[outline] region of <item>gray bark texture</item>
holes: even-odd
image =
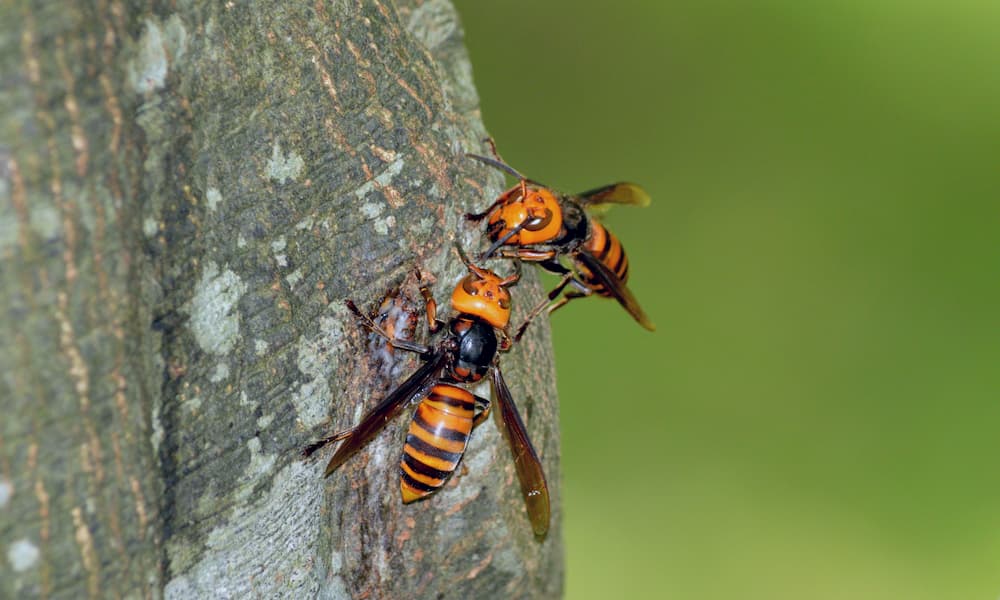
[[[372,311],[394,293],[401,331],[423,314],[414,267],[429,276],[445,317],[452,288],[464,271],[450,244],[482,249],[481,232],[461,214],[484,207],[502,188],[501,176],[462,157],[485,137],[455,9],[445,0],[88,2],[8,0],[0,9],[0,598],[553,598],[562,592],[558,417],[548,325],[540,321],[504,360],[504,371],[545,467],[553,502],[552,528],[543,542],[533,536],[509,451],[491,418],[474,432],[462,466],[446,487],[428,500],[405,506],[400,501],[398,467],[409,411],[328,479],[321,476],[332,448],[307,461],[298,455],[304,444],[353,424],[420,363],[411,354],[386,352],[382,342],[362,331],[344,307],[346,297]],[[514,293],[516,324],[543,293],[530,268]],[[414,337],[423,340],[427,328],[420,320]]]

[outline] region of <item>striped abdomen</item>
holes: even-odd
[[[626,282],[628,275],[628,260],[619,239],[595,220],[591,220],[591,227],[590,236],[584,245],[585,250],[616,274],[622,283]],[[606,290],[603,284],[596,280],[587,272],[583,272],[583,282],[596,293],[603,296],[611,296],[610,292]]]
[[[469,392],[453,385],[439,384],[433,387],[427,396],[419,404],[410,425],[401,462],[401,487],[403,503],[408,503],[431,494],[443,485],[457,466],[463,454],[472,428],[475,408],[475,397]]]

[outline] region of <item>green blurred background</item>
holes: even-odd
[[[1000,595],[1000,176],[1000,3],[898,1],[614,2],[489,2],[458,0],[486,123],[506,159],[518,169],[561,190],[578,191],[621,179],[642,182],[655,199],[649,209],[616,208],[605,220],[630,252],[632,289],[660,329],[653,334],[641,330],[613,301],[577,301],[553,317],[561,396],[568,598],[995,599]]]

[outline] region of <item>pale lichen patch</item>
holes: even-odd
[[[32,567],[37,563],[40,556],[39,548],[27,538],[23,538],[12,543],[8,549],[7,555],[8,561],[15,572],[22,572]]]
[[[236,306],[242,294],[246,292],[246,285],[235,272],[228,269],[220,273],[218,265],[209,260],[195,289],[195,293],[190,303],[191,328],[197,342],[203,350],[218,355],[226,354],[234,347],[239,335],[240,318]]]
[[[355,195],[359,200],[364,198],[368,193],[377,188],[383,188],[391,184],[393,180],[403,169],[405,162],[402,158],[399,158],[388,165],[388,166],[383,172],[376,176],[371,180],[366,182],[357,188]]]
[[[164,589],[164,598],[171,599],[185,599],[195,597],[195,589],[191,581],[186,576],[176,576],[168,582]]]
[[[183,548],[168,546],[168,554],[174,576],[166,585],[163,595],[169,599],[204,597],[246,598],[251,597],[319,597],[349,598],[349,595],[329,594],[330,583],[322,569],[317,569],[315,562],[320,533],[322,529],[320,507],[323,500],[323,481],[312,464],[296,460],[272,474],[274,456],[260,454],[260,442],[255,438],[247,442],[251,450],[251,465],[246,472],[248,476],[273,478],[267,492],[250,500],[249,495],[235,506],[224,522],[209,532],[202,553],[195,563],[184,565]],[[255,489],[256,478],[243,484]],[[335,590],[343,589],[342,585],[334,585]]]
[[[207,206],[210,211],[216,211],[222,200],[222,196],[220,191],[214,187],[209,187],[206,192],[206,200]]]
[[[274,418],[275,414],[266,414],[259,417],[256,422],[258,429],[264,430],[270,425]]]
[[[242,249],[246,247],[248,243],[245,237],[241,234],[239,234],[237,238],[237,247]]]
[[[396,222],[394,215],[389,215],[383,219],[377,220],[373,223],[373,227],[376,232],[384,235],[388,233],[389,229],[395,226]]]
[[[399,452],[398,440],[393,440],[390,435],[376,443],[369,445],[368,449],[369,462],[370,468],[377,472],[392,468],[399,459]],[[356,423],[360,421],[361,414],[358,414],[353,422]]]
[[[13,494],[14,489],[12,484],[7,478],[0,478],[0,508],[5,507],[9,502]]]
[[[269,474],[275,462],[276,455],[262,453],[262,445],[258,436],[250,439],[247,443],[248,448],[250,452],[250,463],[243,476],[248,480],[256,480],[262,478],[266,478]]]
[[[288,266],[287,256],[282,251],[287,247],[287,242],[284,236],[281,236],[270,243],[276,261],[279,266],[284,267]]]
[[[216,366],[209,378],[212,383],[218,383],[223,381],[228,378],[230,373],[228,365],[226,362],[219,362]]]
[[[202,399],[198,394],[187,399],[183,404],[184,408],[193,413],[199,412],[202,404]]]
[[[393,180],[403,169],[405,162],[401,157],[388,165],[385,171],[384,171],[374,178],[374,181],[380,186],[388,186]]]
[[[168,69],[167,55],[163,43],[162,32],[157,22],[147,18],[145,30],[139,40],[137,55],[128,63],[128,79],[134,91],[141,94],[163,88]]]
[[[147,237],[151,237],[155,236],[158,230],[158,224],[156,220],[148,217],[144,219],[142,227],[144,235]]]
[[[303,158],[292,150],[287,154],[283,154],[279,145],[276,141],[273,146],[272,155],[266,166],[266,174],[268,178],[283,184],[289,179],[295,181],[302,172],[304,165]]]
[[[414,227],[414,232],[418,234],[423,235],[430,233],[435,224],[435,220],[430,217],[424,217],[417,221],[416,225]]]
[[[29,218],[31,229],[38,235],[41,240],[50,241],[56,239],[59,235],[62,227],[61,216],[57,209],[47,204],[39,203],[30,207],[30,213]]]
[[[330,587],[328,591],[331,598],[349,598],[350,594],[347,588],[341,572],[343,564],[343,557],[340,552],[332,551],[330,561],[330,574],[333,581],[329,581]]]
[[[433,50],[452,37],[458,35],[458,20],[456,16],[454,6],[446,0],[429,0],[413,10],[407,28],[428,50]]]
[[[254,351],[256,356],[264,356],[267,351],[269,346],[267,341],[259,339],[254,341]]]
[[[165,430],[162,418],[162,395],[156,393],[153,397],[151,412],[151,418],[152,432],[150,435],[150,440],[154,455],[158,455],[160,447],[165,437]]]
[[[164,87],[169,68],[169,60],[177,61],[185,54],[187,37],[186,31],[178,15],[172,15],[163,26],[156,19],[146,19],[144,32],[138,42],[138,47],[132,59],[128,61],[127,74],[129,83],[135,92],[141,94],[151,92]]]
[[[331,396],[329,380],[336,371],[337,363],[335,359],[336,351],[343,337],[343,324],[350,316],[346,308],[339,304],[332,304],[328,313],[319,319],[319,331],[311,336],[303,336],[297,344],[297,365],[300,372],[309,379],[302,382],[292,395],[291,399],[300,421],[304,427],[311,428],[320,425],[327,417]]]
[[[373,219],[379,216],[384,211],[384,205],[373,202],[364,203],[360,208],[361,212],[369,219]]]
[[[183,58],[186,50],[187,33],[179,16],[175,14],[168,17],[165,27],[165,34],[166,46],[171,58],[176,62]]]

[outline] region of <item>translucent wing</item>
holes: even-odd
[[[590,212],[603,212],[609,205],[616,204],[644,207],[648,206],[651,200],[649,194],[639,185],[627,182],[619,182],[578,194],[574,199]]]
[[[543,537],[548,532],[550,518],[550,507],[547,485],[541,463],[531,443],[515,404],[498,365],[494,364],[492,371],[492,379],[495,401],[498,406],[494,408],[494,414],[499,420],[498,426],[507,440],[513,456],[515,466],[521,485],[530,521],[536,536]]]
[[[655,327],[621,279],[598,259],[583,248],[574,255],[592,275],[596,280],[602,284],[639,324],[649,331],[654,331]]]
[[[328,463],[324,475],[328,476],[368,442],[414,398],[427,393],[429,389],[436,381],[447,360],[447,354],[439,352],[423,365],[374,408],[365,415],[359,425],[350,432]]]

